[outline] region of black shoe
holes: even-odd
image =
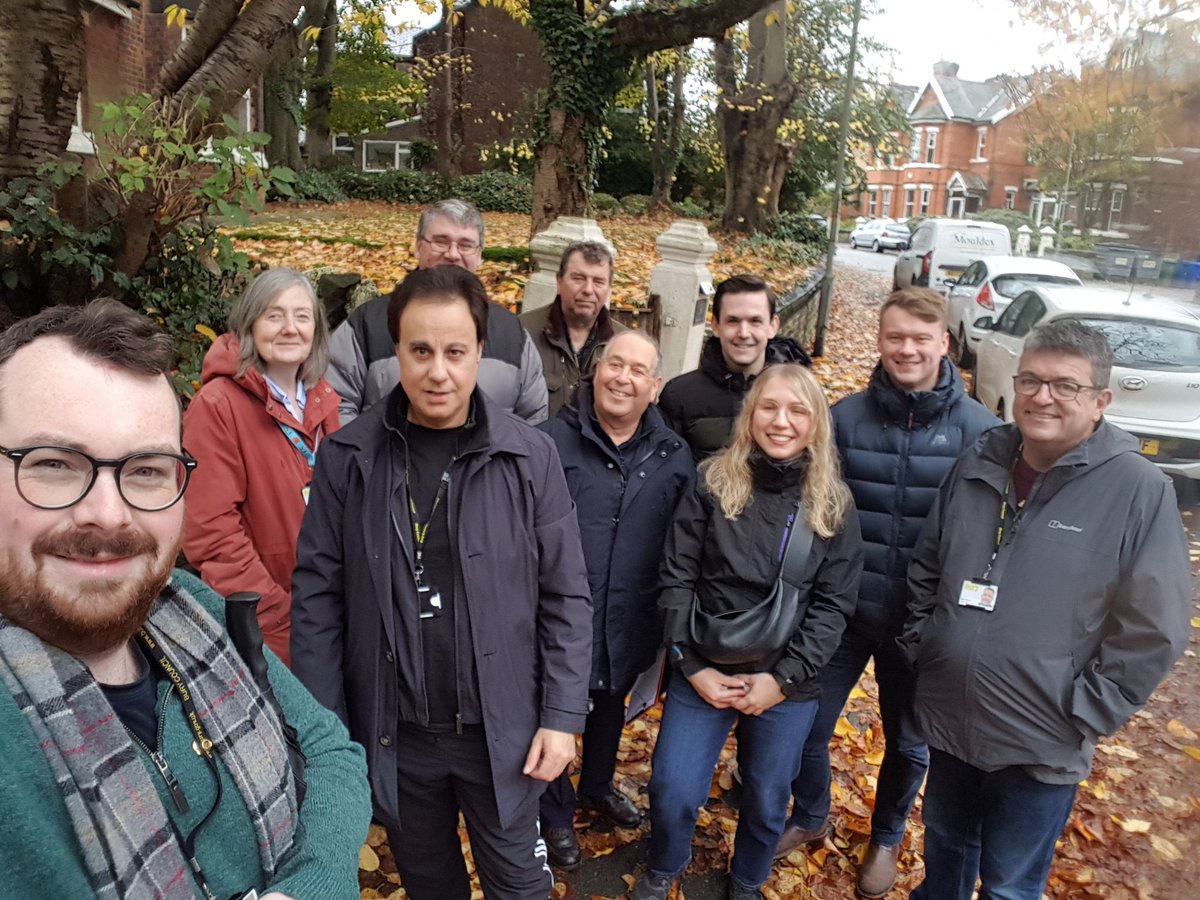
[[[547,847],[549,863],[553,866],[564,869],[573,869],[581,863],[581,852],[579,842],[573,827],[567,826],[552,826],[543,828],[542,835]]]
[[[756,889],[747,889],[739,886],[731,879],[729,882],[727,892],[727,900],[763,900],[764,896],[760,890]]]
[[[666,900],[670,893],[675,881],[674,876],[655,876],[647,870],[635,885],[631,896],[632,900]]]
[[[610,787],[604,795],[597,799],[581,797],[579,801],[582,808],[596,811],[619,827],[630,828],[636,828],[641,824],[642,814],[629,798],[615,789]]]

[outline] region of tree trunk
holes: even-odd
[[[276,59],[264,77],[264,94],[263,101],[264,117],[263,130],[272,137],[266,146],[265,151],[269,164],[299,169],[301,162],[299,143],[299,131],[301,115],[302,61],[296,41],[288,41],[280,46]]]
[[[436,166],[439,177],[446,183],[461,175],[459,152],[462,143],[457,137],[454,119],[458,107],[455,101],[454,48],[455,15],[452,0],[445,0],[443,27],[443,69],[440,80],[437,117],[438,151],[436,155]]]
[[[76,101],[82,85],[83,42],[81,38],[83,26],[81,6],[78,0],[4,0],[0,5],[0,181],[13,177],[33,175],[40,163],[65,151],[76,112]]]
[[[536,152],[533,186],[532,223],[531,236],[541,232],[560,216],[581,216],[586,213],[589,175],[586,143],[583,135],[584,123],[582,116],[568,113],[560,108],[550,108],[546,132]]]
[[[336,2],[328,2],[318,42],[316,67],[312,78],[309,83],[308,96],[309,111],[305,152],[307,163],[310,167],[316,167],[333,155],[333,146],[329,123],[332,98],[332,75],[336,57],[336,50],[338,19]]]

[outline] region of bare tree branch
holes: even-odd
[[[699,37],[707,37],[717,40],[721,39],[727,29],[743,21],[770,4],[774,0],[715,0],[701,6],[677,8],[671,11],[659,10],[647,10],[624,13],[616,16],[607,24],[613,30],[613,42],[617,46],[636,53],[645,53],[689,44]]]

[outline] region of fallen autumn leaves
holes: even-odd
[[[1196,895],[1197,852],[1200,842],[1200,724],[1200,662],[1190,649],[1150,702],[1115,738],[1101,742],[1090,778],[1080,786],[1074,813],[1060,844],[1046,894],[1056,900],[1163,900]],[[824,846],[810,852],[796,851],[778,865],[763,891],[768,898],[812,897],[828,900],[853,896],[855,871],[866,845],[876,775],[884,744],[875,705],[876,685],[869,673],[852,696],[831,746],[835,832]],[[415,265],[411,250],[418,208],[351,203],[313,209],[276,209],[253,223],[257,235],[274,235],[238,241],[238,247],[275,265],[329,265],[369,276],[385,291]],[[838,271],[826,355],[813,366],[832,401],[863,387],[876,358],[874,335],[878,309],[891,283],[887,277],[849,269]],[[619,251],[614,299],[627,304],[643,299],[651,268],[658,259],[654,239],[672,219],[623,216],[600,223]],[[715,773],[712,791],[696,832],[692,872],[723,872],[731,850],[737,814],[725,800],[732,786],[731,751],[727,748]],[[657,709],[630,725],[622,745],[617,784],[644,807],[657,719]],[[362,898],[404,898],[383,831],[376,826],[360,856]],[[776,287],[785,289],[801,281],[803,270],[724,245],[710,266],[718,280],[737,271],[763,271]],[[586,860],[608,856],[620,845],[644,839],[649,826],[636,830],[593,830],[580,820],[580,838]],[[479,273],[495,297],[512,305],[519,297],[526,277],[518,265],[487,262]],[[894,897],[903,896],[920,881],[922,828],[918,811],[906,837]],[[529,220],[522,215],[486,215],[489,245],[527,246]],[[1200,548],[1193,511],[1183,512],[1191,530],[1193,566],[1200,564]],[[555,897],[574,897],[572,883],[559,881]],[[324,243],[313,236],[355,239],[356,243]],[[1200,615],[1191,624],[1200,629]]]

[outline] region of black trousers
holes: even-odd
[[[398,795],[402,832],[387,834],[403,886],[411,900],[471,900],[470,883],[457,831],[460,811],[465,819],[476,869],[484,895],[491,900],[548,900],[554,883],[538,828],[538,802],[531,800],[506,829],[500,825],[485,737],[481,726],[468,726],[463,734],[429,732],[421,728],[401,726],[397,733]]]
[[[578,791],[578,796],[590,799],[600,799],[611,787],[616,765],[616,757],[624,725],[625,711],[625,694],[610,694],[606,691],[591,691],[592,709],[587,717],[582,742],[582,761]],[[541,827],[571,827],[578,798],[569,776],[569,767],[555,781],[551,782],[541,799]]]

